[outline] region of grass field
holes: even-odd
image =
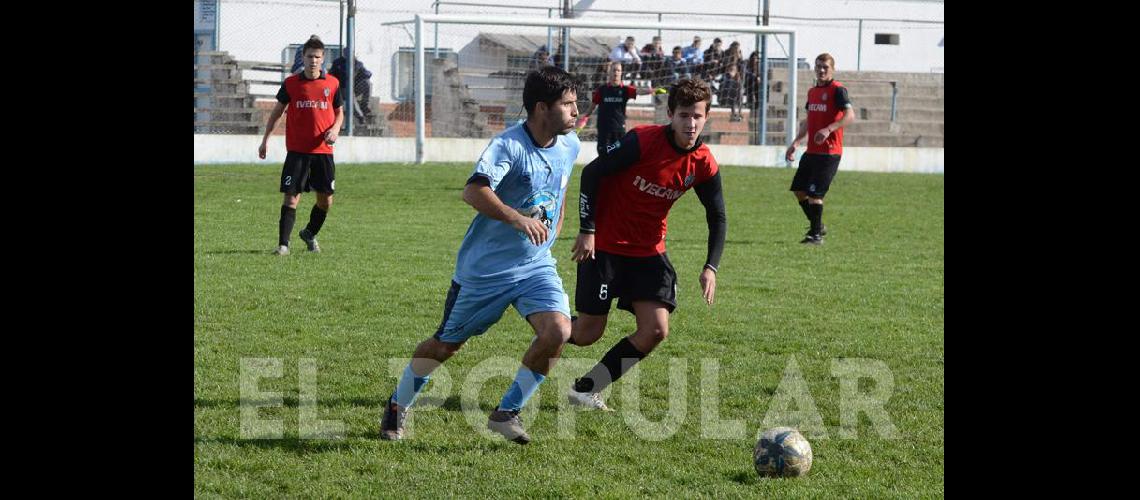
[[[566,346],[564,362],[542,387],[523,417],[535,442],[523,447],[478,432],[506,388],[533,333],[512,308],[487,334],[473,339],[446,366],[451,385],[432,379],[407,441],[387,442],[377,438],[381,409],[413,347],[437,328],[459,245],[474,212],[459,199],[470,164],[340,165],[335,203],[319,238],[324,253],[308,255],[295,233],[307,222],[313,194],[302,197],[290,256],[272,257],[277,234],[279,165],[194,166],[195,496],[416,496],[627,496],[924,497],[944,497],[944,176],[839,172],[823,215],[830,232],[824,247],[810,248],[797,244],[808,224],[787,189],[793,169],[723,167],[729,228],[714,307],[703,305],[697,278],[704,259],[707,233],[702,208],[693,192],[677,201],[669,221],[668,251],[680,279],[677,311],[672,316],[670,337],[631,373],[604,393],[615,413],[565,412],[563,397],[575,362],[592,364],[634,326],[632,315],[615,309],[604,339],[589,347]],[[801,404],[809,396],[826,428],[827,437],[810,434],[815,463],[808,477],[780,480],[758,479],[750,459],[755,439],[793,359],[808,390],[795,394]],[[886,363],[894,386],[885,408],[899,435],[884,439],[867,416],[859,416],[855,439],[841,435],[841,379],[832,375],[833,362],[850,359]],[[260,379],[257,390],[282,393],[283,406],[259,410],[259,418],[283,421],[283,439],[242,439],[240,400],[258,399],[240,390],[242,358],[280,359],[282,377]],[[719,418],[742,421],[744,431],[727,439],[703,438],[702,359],[719,363]],[[568,293],[573,297],[575,269],[568,256],[577,227],[578,167],[570,184],[568,218],[553,250]],[[301,412],[309,394],[317,397],[317,418],[343,424],[343,439],[300,439]],[[498,361],[501,371],[466,394],[479,406],[464,413],[460,389]],[[672,433],[643,437],[656,421],[680,414]],[[670,397],[683,391],[684,411],[670,411]],[[299,365],[315,361],[317,377],[301,377]],[[684,383],[670,390],[670,364],[686,363],[671,374]],[[863,379],[856,387],[871,392],[873,383]],[[571,430],[559,421],[568,415],[575,420]],[[640,396],[635,410],[625,396]]]

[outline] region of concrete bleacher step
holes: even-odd
[[[945,137],[919,134],[845,134],[844,141],[844,146],[856,146],[861,147],[865,146],[882,147],[944,147]]]
[[[925,122],[910,121],[906,122],[897,121],[893,123],[889,121],[864,121],[856,120],[853,124],[846,128],[845,135],[854,134],[912,134],[944,136],[944,123],[931,121]]]

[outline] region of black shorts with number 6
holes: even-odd
[[[578,312],[597,315],[609,314],[612,298],[618,298],[618,308],[633,312],[633,301],[650,300],[664,303],[670,313],[676,308],[676,273],[666,254],[647,257],[629,257],[596,251],[596,258],[586,260],[578,264],[575,297],[575,307]]]
[[[320,193],[333,194],[335,185],[335,165],[332,154],[308,154],[289,151],[284,162],[280,182],[280,192],[294,194],[314,190]]]

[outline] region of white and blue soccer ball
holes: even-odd
[[[812,450],[809,441],[797,430],[790,427],[778,427],[763,431],[754,449],[754,465],[757,472],[761,477],[798,477],[807,474],[811,468],[813,460]]]

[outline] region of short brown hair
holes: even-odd
[[[691,79],[685,78],[673,84],[669,92],[668,107],[670,112],[675,112],[677,106],[690,106],[703,100],[706,104],[706,114],[711,107],[711,92],[707,83],[700,79]]]
[[[303,51],[307,51],[311,49],[320,49],[323,53],[325,46],[317,35],[313,35],[306,42],[303,46]]]
[[[832,55],[828,53],[822,53],[816,57],[814,61],[824,60],[829,61],[831,66],[834,71],[835,67],[835,61]]]

